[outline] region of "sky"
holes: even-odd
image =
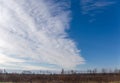
[[[26,69],[31,70],[60,70],[63,68],[69,70],[73,69],[77,70],[88,69],[99,68],[97,69],[106,68],[120,68],[120,31],[120,9],[119,11],[120,5],[119,0],[28,0],[0,0],[0,69],[11,69],[22,70]]]

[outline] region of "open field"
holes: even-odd
[[[32,83],[30,82],[0,82],[1,83]],[[92,82],[78,82],[81,83],[107,83],[105,82],[96,82],[90,81]],[[53,81],[51,82],[45,82],[48,83],[66,83],[64,82]],[[117,82],[108,82],[111,83],[120,83],[120,81],[115,81]],[[34,83],[43,83],[41,82],[31,82]],[[73,83],[75,83],[74,81]]]
[[[77,82],[78,83],[120,83],[120,81],[112,82],[96,82],[90,81],[92,82],[88,81],[90,82]],[[32,83],[30,82],[0,82],[1,83]],[[60,82],[55,81],[51,82],[45,82],[48,83],[66,83],[64,82]],[[41,82],[31,82],[34,83],[43,83]],[[76,82],[72,82],[75,83],[76,83]]]
[[[51,74],[47,75],[43,74],[0,74],[0,83],[120,83],[120,74],[116,73],[111,73],[105,74],[101,73],[98,73],[94,74]]]
[[[98,82],[90,81],[92,82],[88,81],[90,82],[77,82],[80,83],[120,83],[120,81],[112,82]],[[34,83],[70,83],[68,82],[62,82],[58,81],[60,82],[56,81],[52,81],[50,82],[31,82]],[[1,83],[32,83],[30,82],[0,82]],[[75,82],[70,82],[73,83],[77,83]]]

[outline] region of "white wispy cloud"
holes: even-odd
[[[76,46],[75,42],[69,38],[68,39],[68,34],[66,33],[66,29],[69,29],[69,23],[71,18],[70,15],[70,11],[66,9],[67,4],[61,5],[59,1],[59,3],[57,3],[52,0],[4,0],[0,0],[0,64],[2,64],[11,67],[17,67],[19,64],[19,68],[38,69],[51,69],[48,67],[49,68],[39,65],[41,66],[36,66],[29,63],[35,62],[39,64],[55,65],[62,68],[73,68],[80,64],[84,63],[84,59],[80,56],[80,51]]]
[[[112,5],[117,3],[116,2],[116,1],[100,0],[80,0],[81,12],[83,15],[88,15],[94,18],[89,20],[91,21],[89,22],[93,22],[93,19],[95,21],[94,15],[95,17],[96,15],[101,13],[105,11],[105,9],[108,9],[106,8]]]
[[[24,60],[16,59],[2,54],[0,54],[0,59],[1,57],[0,62],[0,63],[4,63],[9,62],[7,63],[12,62],[24,62]]]
[[[81,5],[82,13],[84,14],[88,14],[92,12],[95,13],[95,11],[97,11],[100,10],[98,11],[103,10],[107,7],[112,5],[116,3],[115,1],[109,1],[103,0],[99,1],[95,0],[81,0]]]

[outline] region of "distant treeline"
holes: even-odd
[[[89,69],[85,71],[75,70],[66,70],[62,69],[61,71],[47,71],[49,70],[43,71],[42,70],[35,72],[27,70],[24,70],[20,72],[19,73],[15,71],[11,72],[8,72],[8,71],[4,69],[0,69],[0,74],[18,74],[16,73],[21,74],[88,74],[101,73],[120,73],[120,69],[113,69],[115,70],[107,69],[100,69],[102,70],[92,69],[94,70]]]

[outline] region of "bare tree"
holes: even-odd
[[[62,69],[61,74],[64,74],[64,69]]]

